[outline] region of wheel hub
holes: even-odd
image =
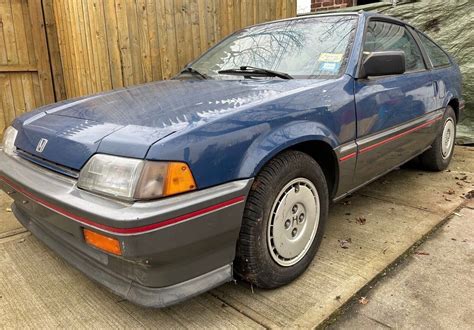
[[[267,233],[267,238],[271,256],[275,262],[282,266],[291,266],[297,263],[304,257],[311,246],[316,234],[319,223],[320,210],[318,193],[312,182],[304,178],[298,178],[288,183],[278,194],[270,215],[269,226]]]
[[[452,151],[453,145],[454,147],[455,133],[455,126],[453,121],[452,118],[448,118],[445,122],[442,135],[441,146],[442,155],[443,159],[445,159],[449,157]]]

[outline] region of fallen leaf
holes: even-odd
[[[468,192],[463,196],[467,199],[474,199],[474,190],[472,190]]]
[[[366,222],[366,218],[362,217],[357,217],[356,219],[356,223],[361,224],[359,225],[364,225]]]
[[[367,297],[359,297],[361,298],[357,301],[361,304],[364,305],[368,304],[369,300],[368,301]]]
[[[350,246],[352,242],[351,238],[347,238],[349,239],[338,240],[339,244],[340,242],[340,247],[344,249],[348,249]]]
[[[464,186],[462,183],[458,182],[456,182],[457,185],[461,187],[465,187]]]
[[[431,255],[427,252],[421,251],[416,251],[415,254],[418,255]]]
[[[445,201],[452,201],[452,200],[446,197],[445,196]]]

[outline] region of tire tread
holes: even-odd
[[[320,203],[325,205],[324,209],[321,213],[320,226],[319,230],[324,230],[324,224],[327,213],[328,196],[326,183],[323,172],[315,160],[303,152],[290,150],[282,153],[278,155],[267,163],[255,179],[252,185],[251,190],[247,199],[238,243],[236,260],[234,267],[236,274],[245,280],[261,288],[274,288],[286,284],[296,277],[306,269],[311,260],[306,265],[300,266],[295,275],[286,276],[270,271],[267,262],[262,262],[262,254],[269,251],[261,251],[267,249],[266,238],[266,227],[262,225],[265,221],[264,217],[266,201],[272,193],[278,193],[276,178],[290,170],[296,164],[305,164],[310,163],[319,180],[322,188],[317,190],[320,197]],[[312,258],[318,247],[320,240],[316,244]]]

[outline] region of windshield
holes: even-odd
[[[206,53],[191,65],[193,69],[214,79],[245,79],[241,76],[219,74],[218,71],[233,69],[237,69],[243,66],[249,66],[287,73],[294,78],[313,78],[338,76],[344,68],[349,51],[349,45],[354,34],[357,16],[327,16],[277,22],[248,28],[231,35]]]

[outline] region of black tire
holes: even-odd
[[[435,140],[431,146],[431,148],[426,151],[421,155],[419,157],[420,164],[423,169],[430,171],[443,171],[448,167],[450,162],[453,155],[454,147],[454,140],[451,148],[447,154],[443,155],[442,147],[443,139],[443,131],[446,124],[450,121],[455,124],[454,125],[453,139],[455,139],[456,133],[456,116],[454,111],[452,107],[448,105],[445,112],[444,116],[442,120],[442,126]]]
[[[317,162],[307,154],[297,151],[285,151],[270,161],[261,171],[255,179],[247,200],[237,247],[236,259],[234,265],[235,273],[240,277],[258,287],[267,289],[279,287],[292,281],[304,272],[314,258],[322,239],[325,225],[327,219],[329,201],[327,183],[323,172]],[[317,228],[311,245],[305,253],[301,252],[301,258],[296,264],[289,266],[281,266],[273,258],[270,251],[267,234],[270,218],[270,212],[283,188],[297,178],[304,178],[310,181],[316,189],[319,200],[319,224],[312,227]],[[309,246],[309,239],[305,245]],[[298,193],[297,187],[294,192]]]

